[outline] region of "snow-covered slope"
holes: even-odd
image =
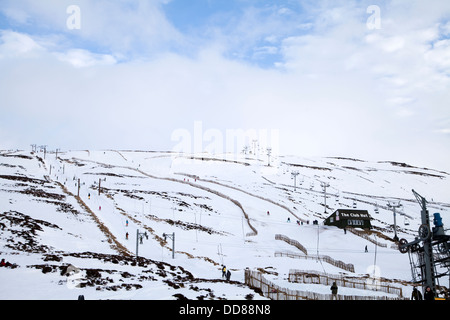
[[[377,277],[407,281],[412,280],[408,256],[400,253],[389,239],[394,236],[392,211],[388,208],[387,203],[401,203],[397,220],[399,238],[414,239],[420,224],[420,208],[411,190],[415,190],[428,199],[431,212],[440,212],[445,227],[450,224],[449,173],[389,161],[371,162],[346,158],[306,158],[286,156],[271,159],[271,167],[267,166],[267,160],[250,155],[181,155],[168,152],[113,151],[86,151],[53,153],[8,152],[0,152],[0,256],[16,266],[1,269],[0,281],[11,289],[0,293],[0,299],[73,299],[82,294],[89,299],[174,299],[182,297],[193,299],[265,299],[244,283],[244,270],[259,270],[268,279],[280,287],[329,294],[329,286],[292,283],[287,280],[291,269],[317,271],[331,275],[346,274],[356,277],[376,273]],[[372,236],[381,246],[352,233],[322,225],[323,220],[337,208],[367,209],[373,218],[372,225],[386,238]],[[306,249],[309,257],[326,256],[354,266],[354,273],[317,259],[299,259],[285,254],[304,255],[298,248],[282,240],[275,240],[277,235],[296,241]],[[369,290],[342,288],[341,294],[365,296],[390,294]],[[231,272],[231,282],[222,278],[221,265],[226,265]],[[397,284],[408,297],[413,287],[405,282]],[[321,183],[328,183],[326,205]],[[295,190],[292,172],[298,172]],[[172,258],[173,233],[175,237],[175,254]],[[140,259],[135,258],[137,248]]]

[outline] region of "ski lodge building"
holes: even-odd
[[[372,229],[371,222],[370,223],[371,218],[367,210],[345,209],[338,209],[332,214],[323,221],[325,225],[335,226],[342,229],[349,227],[367,229]]]

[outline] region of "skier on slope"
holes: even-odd
[[[222,265],[222,277],[223,279],[226,275],[226,270],[227,272],[226,267],[227,266]]]

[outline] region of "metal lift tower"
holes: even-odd
[[[423,293],[428,285],[436,295],[436,281],[445,276],[450,277],[450,236],[446,235],[443,227],[442,220],[439,213],[434,213],[434,220],[433,218],[434,227],[430,229],[430,222],[426,199],[413,190],[412,191],[421,207],[421,224],[418,230],[418,235],[414,241],[409,242],[405,239],[400,239],[399,244],[399,248],[400,252],[409,254],[413,281],[422,285]],[[410,255],[415,253],[417,260]]]

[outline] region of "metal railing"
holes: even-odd
[[[293,290],[281,287],[268,280],[259,272],[246,269],[245,272],[245,283],[252,288],[260,292],[264,296],[273,300],[331,300],[334,296],[331,294],[322,294],[310,291]],[[400,297],[374,296],[368,296],[346,295],[336,294],[336,300],[400,300],[405,298]]]
[[[279,251],[275,252],[275,257],[282,257],[284,256],[297,259],[314,260],[320,260],[330,264],[341,269],[351,272],[355,272],[355,269],[353,264],[345,263],[339,260],[336,260],[326,255],[312,255],[314,256],[308,255],[304,255],[287,252],[284,252]]]

